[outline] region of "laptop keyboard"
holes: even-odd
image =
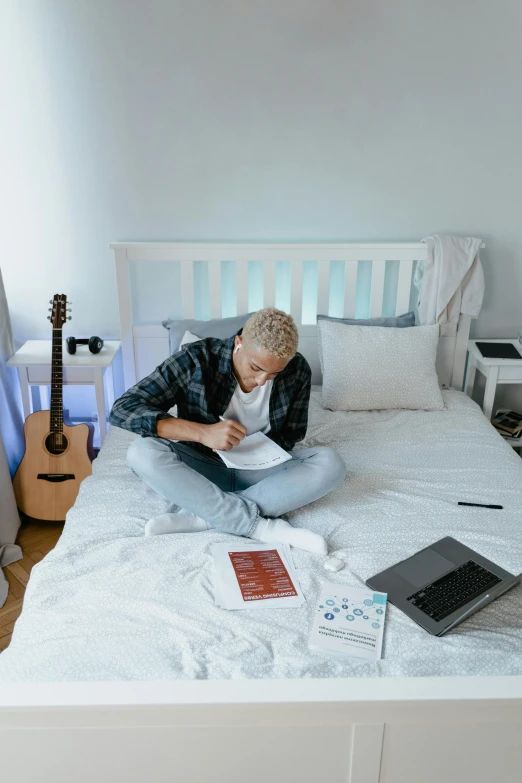
[[[472,560],[470,560],[406,599],[436,622],[443,619],[456,610],[487,591],[491,587],[499,583],[501,579]]]

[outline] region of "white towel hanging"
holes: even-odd
[[[477,318],[482,305],[484,294],[484,277],[478,249],[483,246],[482,240],[474,237],[448,237],[436,235],[422,239],[429,246],[426,261],[417,265],[414,283],[419,290],[417,306],[421,324],[440,324],[441,334],[454,334],[461,314]]]

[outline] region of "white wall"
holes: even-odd
[[[483,311],[473,330],[478,336],[513,336],[522,325],[521,144],[522,115],[520,38],[522,6],[517,0],[364,0],[16,0],[0,2],[1,100],[1,261],[16,338],[47,338],[46,301],[61,289],[74,301],[71,334],[117,336],[116,288],[108,241],[121,239],[255,240],[416,240],[432,232],[481,236],[488,245],[483,255],[487,288]]]

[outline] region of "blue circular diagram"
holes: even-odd
[[[340,610],[338,607],[334,607],[333,611],[337,613],[341,611]]]
[[[364,602],[364,603],[366,606],[370,606],[373,605],[373,601],[369,599],[365,599]]]
[[[335,601],[331,599],[327,599],[329,600],[326,600],[326,604],[330,606],[333,606],[335,603]]]
[[[373,624],[372,622],[372,627],[378,629],[380,626],[378,622],[374,622]]]
[[[350,621],[353,621],[355,619],[353,615],[349,614],[347,616],[346,614],[346,619]]]
[[[376,609],[376,613],[379,614],[383,614],[383,610],[381,609]]]
[[[360,609],[355,609],[354,611],[354,615],[358,615],[358,616],[363,614],[362,610]]]
[[[369,619],[370,618],[366,615],[364,615],[363,618],[363,619],[367,620],[365,619]]]
[[[346,610],[347,608],[348,610],[348,606],[347,604],[343,604],[342,607],[342,609]]]
[[[325,613],[324,617],[328,620],[333,620],[335,616],[334,614],[330,613]]]

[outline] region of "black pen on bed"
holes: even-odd
[[[502,505],[490,504],[484,504],[467,502],[463,502],[459,501],[457,505],[465,506],[478,507],[492,509],[498,509],[502,511],[503,507]]]

